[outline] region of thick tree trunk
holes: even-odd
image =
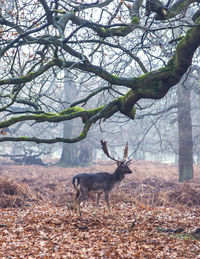
[[[67,143],[63,143],[62,152],[61,157],[58,164],[65,167],[70,166],[82,166],[87,165],[91,162],[92,158],[92,148],[89,146],[88,141],[84,141],[80,143],[73,143],[71,144]],[[76,93],[76,85],[75,83],[68,72],[65,72],[65,79],[64,83],[65,93],[65,100],[69,103],[71,103],[75,101]],[[72,138],[77,134],[76,130],[77,126],[75,121],[64,121],[63,132],[63,136],[67,138]]]
[[[178,96],[178,119],[179,141],[179,182],[182,182],[187,181],[193,178],[193,150],[192,129],[191,113],[190,102],[190,89],[185,89],[183,85],[178,85],[178,92],[177,90]]]
[[[62,152],[61,157],[58,164],[62,166],[74,166],[79,165],[78,152],[78,143],[73,143],[71,144],[67,143],[63,143]],[[76,92],[76,85],[71,77],[71,76],[66,70],[65,72],[64,84],[65,96],[65,101],[69,103],[71,103],[75,100]],[[73,121],[64,121],[63,124],[63,137],[72,138],[75,133],[75,122]]]
[[[74,166],[79,165],[78,156],[78,143],[73,143],[71,144],[67,143],[63,143],[61,158],[60,157],[59,165],[64,166]],[[63,132],[64,136],[71,137],[73,128],[73,123],[71,122],[65,121],[64,123]]]

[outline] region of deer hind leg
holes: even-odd
[[[86,188],[86,190],[79,188],[77,188],[76,197],[77,208],[77,212],[78,216],[82,216],[81,210],[80,209],[80,205],[82,201],[86,200],[86,196],[88,195],[88,191]]]
[[[80,189],[80,185],[79,188],[76,188],[76,197],[77,211],[78,216],[82,216],[82,214],[80,208],[80,204],[84,199],[85,201],[85,197],[84,192]]]
[[[109,193],[105,192],[105,199],[109,213],[110,215],[110,208],[109,197]]]
[[[76,196],[75,201],[76,199],[76,203],[77,211],[78,216],[81,216],[80,205],[81,199],[80,201],[81,193],[79,189],[77,189]]]

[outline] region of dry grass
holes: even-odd
[[[107,161],[97,161],[93,165],[83,168],[79,167],[73,168],[49,167],[17,165],[3,165],[1,170],[0,187],[0,192],[1,196],[0,201],[0,207],[19,207],[31,202],[50,201],[57,206],[67,205],[69,208],[73,209],[74,193],[71,182],[73,176],[80,172],[102,172],[100,171],[113,172],[117,165]],[[126,177],[124,181],[112,191],[111,199],[117,202],[124,201],[128,202],[130,198],[135,200],[135,203],[141,202],[139,203],[149,204],[152,206],[174,206],[183,205],[191,207],[192,206],[200,206],[200,166],[195,166],[195,175],[194,180],[184,184],[178,183],[178,170],[176,165],[137,161],[130,166],[133,171],[133,174]]]
[[[1,208],[12,207],[22,207],[20,206],[29,204],[26,202],[31,201],[35,201],[38,199],[36,194],[35,194],[33,190],[31,190],[29,186],[23,183],[17,183],[12,180],[9,179],[4,177],[0,177],[0,206]]]

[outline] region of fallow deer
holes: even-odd
[[[124,151],[124,156],[123,160],[117,160],[113,157],[110,156],[107,147],[107,142],[102,140],[101,141],[102,148],[107,157],[108,157],[113,160],[116,161],[118,166],[116,170],[111,174],[107,172],[89,173],[82,173],[78,174],[73,178],[72,182],[76,192],[76,193],[77,214],[81,217],[80,204],[81,202],[86,199],[89,193],[92,192],[96,193],[96,205],[95,212],[98,207],[101,194],[104,193],[105,197],[105,201],[106,201],[109,212],[110,212],[109,197],[109,192],[111,191],[115,184],[121,182],[124,178],[126,173],[127,174],[131,174],[132,172],[128,166],[129,165],[131,160],[127,161],[128,153],[128,144],[126,144]]]

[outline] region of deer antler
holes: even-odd
[[[121,162],[118,160],[117,160],[113,157],[111,157],[108,151],[107,146],[107,142],[102,140],[101,141],[102,149],[103,151],[107,156],[108,157],[113,160],[117,162]]]
[[[127,165],[131,163],[130,162],[133,160],[131,159],[127,161],[128,157],[128,143],[126,143],[126,145],[124,149],[124,162],[125,160]]]
[[[124,150],[124,159],[125,161],[128,157],[128,143],[126,143]]]

